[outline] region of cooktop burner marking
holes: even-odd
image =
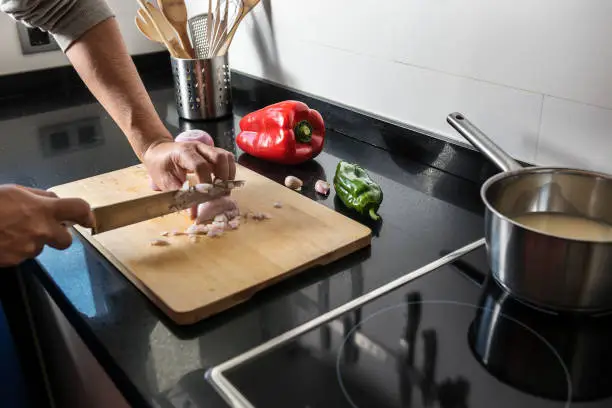
[[[290,342],[307,332],[321,326],[326,323],[398,289],[406,284],[440,268],[485,245],[485,239],[481,238],[438,259],[398,278],[319,316],[248,351],[230,359],[206,371],[205,377],[215,388],[228,404],[233,407],[254,407],[245,397],[225,376],[226,371],[238,366],[274,349]]]
[[[396,305],[384,308],[364,318],[353,327],[345,336],[339,347],[336,360],[336,374],[341,389],[349,404],[354,408],[366,408],[364,407],[359,407],[352,399],[342,379],[341,365],[341,361],[348,339],[352,338],[356,330],[368,321],[378,316],[393,310],[411,305],[419,304],[424,305],[430,304],[439,305],[450,305],[470,308],[476,311],[480,310],[498,314],[500,316],[518,325],[535,336],[553,353],[563,370],[567,384],[567,399],[563,408],[570,408],[572,399],[572,380],[568,368],[555,348],[542,336],[530,327],[515,319],[491,308],[486,308],[467,303],[452,301],[444,301],[426,300],[415,302],[402,302]]]

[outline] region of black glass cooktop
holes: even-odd
[[[612,407],[612,317],[563,316],[532,308],[510,297],[494,281],[484,278],[486,269],[486,251],[482,247],[457,261],[436,270],[383,297],[322,326],[264,355],[244,363],[224,373],[228,379],[255,407],[345,408],[366,407],[438,407],[442,408],[483,407],[558,407],[595,408]]]

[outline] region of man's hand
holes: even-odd
[[[12,185],[1,185],[0,190],[0,252],[0,267],[13,266],[38,255],[46,245],[62,250],[68,248],[72,242],[72,236],[62,222],[72,222],[88,228],[93,225],[93,217],[89,205],[83,200],[74,198],[60,199],[53,193],[47,191]]]
[[[210,183],[212,175],[223,180],[233,180],[236,172],[235,160],[233,154],[223,149],[209,146],[201,142],[194,141],[180,142],[171,141],[154,144],[145,152],[143,161],[153,182],[162,190],[179,189],[185,181],[188,173],[194,173],[200,183]]]
[[[195,173],[201,182],[210,182],[211,174],[224,180],[233,179],[235,174],[235,164],[233,154],[222,149],[210,147],[203,143],[194,141],[176,142],[160,118],[140,78],[126,47],[115,19],[111,18],[91,28],[66,50],[66,55],[90,91],[103,106],[126,136],[138,158],[144,163],[154,184],[162,190],[175,189],[180,188],[186,179],[186,173]]]

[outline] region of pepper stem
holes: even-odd
[[[378,215],[374,209],[375,208],[370,208],[369,210],[369,214],[372,219],[375,220],[379,220],[380,216]]]
[[[311,124],[308,121],[304,120],[298,123],[294,128],[294,132],[296,139],[299,143],[310,143],[312,138],[313,128]]]

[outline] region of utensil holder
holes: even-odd
[[[183,59],[171,57],[172,70],[173,74],[176,105],[180,117],[189,120],[204,120],[221,118],[231,114],[233,108],[231,92],[231,78],[227,54],[208,59]]]

